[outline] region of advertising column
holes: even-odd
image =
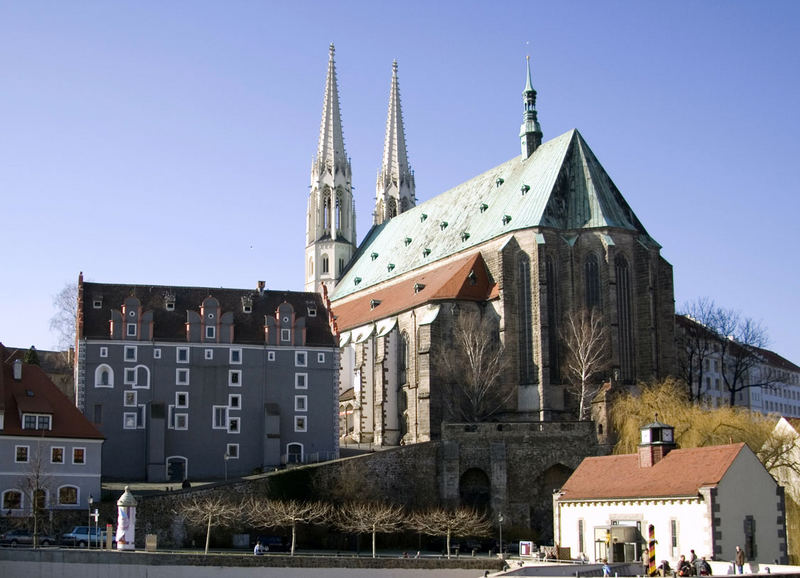
[[[126,486],[124,492],[117,503],[118,509],[118,516],[116,538],[118,550],[133,550],[135,546],[136,499]]]

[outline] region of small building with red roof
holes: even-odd
[[[0,343],[0,464],[0,502],[3,516],[28,516],[32,514],[35,498],[39,509],[87,509],[90,496],[101,497],[101,449],[104,439],[102,435],[58,388],[39,366],[25,363],[8,355],[4,346]]]
[[[655,564],[665,560],[672,562],[694,550],[697,555],[718,560],[733,560],[737,544],[743,549],[749,562],[787,563],[784,491],[745,443],[684,449],[678,449],[673,440],[674,428],[656,421],[641,428],[641,442],[638,453],[586,458],[554,496],[554,537],[557,544],[569,548],[574,557],[582,554],[597,561],[606,558],[615,562],[640,560],[646,555],[651,525],[655,539]]]

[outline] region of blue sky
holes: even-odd
[[[756,1],[389,2],[15,1],[0,0],[0,235],[4,254],[0,288],[0,339],[8,346],[53,347],[57,337],[49,331],[53,296],[83,270],[87,281],[251,288],[262,278],[271,289],[302,289],[305,217],[310,165],[317,143],[329,42],[334,42],[347,152],[352,162],[360,239],[370,226],[376,174],[380,163],[393,58],[397,59],[409,154],[420,200],[425,200],[518,154],[525,55],[530,53],[540,120],[546,140],[577,127],[673,266],[677,305],[704,295],[763,323],[770,335],[772,349],[800,365],[797,295],[800,283],[796,253],[800,192],[797,175],[800,126],[800,2]]]

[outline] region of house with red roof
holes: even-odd
[[[83,415],[69,398],[64,395],[39,366],[25,363],[8,353],[0,342],[0,454],[0,502],[3,516],[28,516],[33,513],[35,504],[37,510],[68,509],[87,509],[90,496],[99,498],[101,491],[101,448],[105,438]]]
[[[737,544],[743,549],[749,562],[787,563],[784,491],[745,443],[678,450],[673,438],[675,428],[656,421],[641,428],[641,442],[638,453],[586,458],[554,496],[554,537],[557,544],[570,549],[575,557],[582,553],[594,560],[608,559],[614,562],[641,560],[646,551],[652,525],[655,541],[655,558],[657,565],[663,560],[674,561],[693,550],[700,556],[721,560],[733,560]]]

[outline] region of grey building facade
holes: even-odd
[[[337,398],[338,394],[338,351],[321,296],[312,293],[265,291],[261,282],[256,290],[83,283],[82,273],[79,280],[76,370],[76,404],[107,439],[103,449],[103,478],[110,479],[181,482],[185,479],[210,479],[246,475],[287,464],[330,459],[338,456]]]

